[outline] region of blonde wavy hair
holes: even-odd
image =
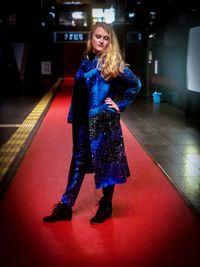
[[[110,24],[109,24],[102,22],[97,22],[92,28],[89,34],[88,40],[87,43],[87,48],[85,52],[88,59],[90,57],[89,56],[93,51],[92,43],[91,40],[95,30],[99,27],[101,27],[108,33],[110,40],[107,48],[99,55],[98,59],[97,68],[101,71],[101,75],[103,76],[105,80],[109,80],[116,77],[121,74],[123,73],[124,68],[126,65],[122,57],[117,38],[115,33]]]

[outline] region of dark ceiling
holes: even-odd
[[[85,4],[91,4],[92,7],[98,7],[107,8],[112,5],[120,12],[124,13],[126,17],[128,13],[133,12],[135,13],[135,20],[137,21],[137,25],[147,25],[151,19],[150,12],[156,12],[156,15],[154,19],[154,24],[162,23],[163,21],[176,14],[194,14],[200,16],[200,0],[191,0],[187,1],[173,0],[82,0],[78,1]],[[41,8],[41,4],[45,9],[56,3],[64,2],[64,0],[17,0],[11,0],[9,1],[0,1],[0,20],[11,14],[16,13],[17,11],[21,14],[27,10],[37,12],[37,10]]]
[[[199,0],[179,1],[181,0],[83,0],[79,0],[79,2],[84,3],[89,3],[93,6],[104,7],[114,4],[115,5],[121,3],[120,5],[124,5],[125,8],[129,9],[138,8],[140,7],[145,10],[146,9],[165,10],[166,12],[170,10],[173,12],[176,11],[181,11],[186,12],[192,10],[199,10],[200,2]],[[10,14],[16,11],[16,9],[21,8],[23,9],[23,5],[27,6],[26,5],[27,1],[29,3],[34,2],[43,3],[44,6],[48,6],[57,2],[65,2],[61,0],[37,0],[17,0],[19,1],[13,0],[9,0],[11,1],[1,1],[0,4],[0,15],[5,15]],[[78,2],[76,1],[71,1],[74,2]]]

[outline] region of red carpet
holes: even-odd
[[[0,267],[13,266],[18,267],[59,267],[86,266],[105,267],[109,266],[138,267],[195,267],[200,266],[199,250],[200,246],[200,222],[176,190],[158,167],[152,160],[123,124],[123,129],[127,154],[132,175],[126,184],[116,187],[113,203],[114,208],[113,217],[101,225],[93,226],[89,224],[89,220],[94,214],[101,191],[95,189],[92,175],[86,175],[78,200],[74,209],[72,222],[60,222],[53,224],[43,224],[42,217],[50,213],[52,205],[58,201],[65,188],[69,164],[71,156],[71,126],[66,121],[69,104],[72,80],[67,80],[63,84],[61,89],[56,96],[46,116],[14,177],[13,181],[0,205],[0,242],[1,246],[0,255]]]

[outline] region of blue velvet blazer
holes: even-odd
[[[118,90],[123,91],[123,99],[117,102],[115,101],[119,108],[120,112],[124,111],[128,105],[132,104],[136,97],[136,96],[140,89],[141,85],[140,81],[136,75],[127,67],[125,67],[123,74],[109,81],[105,81],[97,67],[97,59],[87,60],[84,56],[79,69],[76,74],[72,96],[72,100],[68,116],[68,122],[73,124],[74,129],[81,128],[76,125],[84,123],[88,128],[88,139],[90,151],[87,152],[92,155],[90,162],[87,161],[88,166],[84,168],[90,170],[87,172],[94,172],[94,174],[96,188],[99,188],[115,184],[125,183],[127,178],[130,174],[124,147],[123,136],[120,121],[120,113],[113,109],[108,107],[104,100],[108,97],[114,100]],[[78,145],[75,137],[73,141],[77,143],[73,145],[78,149],[82,147],[82,142],[85,142],[84,138],[86,138],[87,134],[82,134],[83,138],[79,138]],[[76,131],[74,130],[72,135],[76,135]]]

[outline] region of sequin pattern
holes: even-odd
[[[111,185],[117,183],[122,183],[126,182],[126,179],[130,174],[126,157],[124,148],[123,137],[121,128],[120,123],[120,116],[117,112],[109,110],[104,110],[96,116],[89,119],[90,129],[90,137],[92,156],[94,172],[95,172],[95,182],[97,188],[106,186]]]

